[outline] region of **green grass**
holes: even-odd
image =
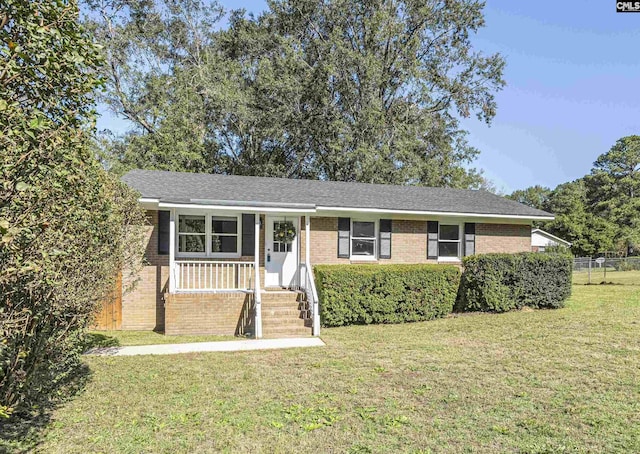
[[[91,357],[85,360],[94,374],[84,392],[55,412],[38,450],[49,453],[117,452],[374,452],[640,452],[640,287],[628,286],[577,286],[566,309],[466,315],[415,324],[346,327],[322,330],[325,348],[229,353],[186,354],[177,356]]]
[[[243,339],[242,337],[211,335],[190,335],[168,336],[161,333],[150,331],[94,331],[89,333],[91,346],[100,347],[146,345],[183,343],[239,340]]]
[[[612,268],[606,269],[606,283],[609,283],[625,285],[640,285],[640,271],[616,271]],[[583,285],[588,283],[589,275],[587,271],[573,272],[573,283],[577,285]],[[594,268],[591,273],[591,284],[599,284],[605,281],[604,269]]]

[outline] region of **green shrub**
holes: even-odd
[[[314,267],[320,303],[321,322],[326,326],[342,326],[352,324],[395,323],[428,320],[444,316],[451,312],[454,304],[460,279],[460,269],[449,265],[322,265]]]
[[[616,271],[635,271],[640,270],[640,257],[632,257],[626,259],[614,262],[613,265]]]
[[[462,276],[456,307],[456,311],[484,311],[503,312],[524,307],[541,308],[560,308],[571,293],[572,259],[566,254],[518,253],[520,254],[489,254],[466,257],[463,261],[464,272]]]
[[[44,411],[52,401],[67,396],[82,369],[80,359],[85,329],[93,320],[100,301],[111,293],[117,272],[125,265],[138,262],[143,250],[143,231],[132,227],[144,222],[144,214],[137,205],[137,195],[109,175],[97,160],[91,142],[93,91],[101,85],[97,72],[101,59],[98,50],[77,22],[78,2],[5,0],[2,7],[7,23],[0,27],[0,53],[5,64],[0,77],[0,427],[9,419],[21,418],[33,410]],[[0,430],[0,439],[7,432]]]

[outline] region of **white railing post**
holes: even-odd
[[[319,336],[320,332],[320,326],[319,305],[318,298],[313,277],[313,272],[310,261],[310,216],[307,212],[305,216],[305,267],[306,275],[305,282],[308,282],[309,289],[304,289],[311,295],[312,305],[311,309],[312,311],[312,332],[313,336]]]
[[[174,293],[176,289],[175,262],[176,231],[175,218],[175,209],[171,209],[170,214],[170,234],[169,257],[169,293]]]
[[[259,339],[262,337],[262,324],[261,309],[260,268],[259,264],[260,242],[260,213],[255,213],[254,240],[255,244],[254,249],[254,274],[255,272],[254,284],[255,319],[255,337]]]

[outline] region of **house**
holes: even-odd
[[[545,252],[546,248],[551,247],[563,246],[568,248],[571,247],[572,243],[551,234],[545,231],[538,228],[533,228],[531,234],[531,250],[534,252]]]
[[[484,191],[238,176],[133,170],[121,179],[140,193],[139,203],[146,211],[148,219],[145,263],[137,289],[122,296],[122,329],[141,330],[161,330],[168,334],[250,334],[256,337],[310,334],[318,335],[320,327],[318,300],[311,266],[319,264],[338,264],[459,263],[463,256],[476,253],[529,251],[531,247],[531,226],[534,221],[554,219],[552,215]]]

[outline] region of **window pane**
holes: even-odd
[[[458,247],[460,243],[454,242],[439,242],[439,257],[458,257]]]
[[[353,221],[353,230],[352,237],[362,237],[375,238],[375,222],[359,222]]]
[[[184,233],[205,233],[205,216],[185,215],[179,215],[179,232]]]
[[[179,252],[205,252],[205,235],[179,235]]]
[[[374,250],[375,240],[371,239],[352,239],[352,255],[373,256],[374,254]]]
[[[237,236],[213,235],[212,238],[212,249],[211,249],[213,253],[237,253]]]
[[[459,225],[444,225],[440,224],[440,233],[439,240],[459,240]]]
[[[237,233],[237,219],[234,217],[213,217],[212,220],[212,233]]]

